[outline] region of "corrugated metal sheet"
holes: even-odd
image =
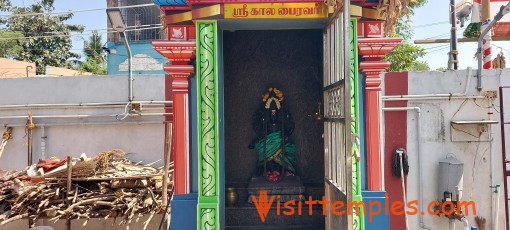
[[[188,3],[184,0],[153,0],[153,2],[157,5],[161,7],[161,6],[170,5],[185,5]]]

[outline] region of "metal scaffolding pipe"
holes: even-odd
[[[408,95],[398,95],[386,96],[382,96],[382,101],[401,101],[422,100],[440,100],[463,99],[483,99],[486,97],[480,95],[476,96],[469,96],[467,95],[471,81],[472,69],[470,66],[467,70],[468,70],[466,82],[463,92],[457,93],[440,93],[430,94]]]
[[[510,3],[509,3],[505,6],[501,6],[500,10],[493,19],[481,33],[478,39],[477,57],[478,59],[477,81],[477,88],[480,92],[482,89],[482,84],[481,80],[482,74],[483,62],[482,47],[483,39],[487,33],[491,31],[492,27],[506,14],[510,12]],[[488,15],[487,13],[487,18],[483,18],[483,20],[488,19]]]
[[[77,114],[72,114],[70,115],[48,115],[32,116],[32,118],[37,119],[59,118],[96,118],[115,117],[120,115],[122,114],[117,114],[97,115]],[[126,116],[136,117],[147,116],[161,116],[172,115],[172,113],[144,113],[140,114],[127,114]],[[28,119],[29,116],[25,115],[20,115],[22,116],[0,116],[0,120],[7,119]]]
[[[28,108],[45,108],[50,109],[57,108],[86,107],[99,107],[112,106],[110,107],[117,106],[124,106],[131,102],[99,102],[95,103],[84,103],[62,104],[20,104],[4,105],[0,105],[0,110],[3,109],[7,109]],[[173,101],[137,101],[131,103],[139,103],[146,106],[149,105],[158,105],[173,104]]]
[[[424,154],[422,150],[421,131],[421,111],[420,107],[417,106],[413,107],[386,107],[382,108],[382,111],[416,111],[417,121],[417,132],[416,130],[417,138],[418,162],[418,173],[419,179],[418,183],[419,189],[418,187],[419,197],[419,208],[420,212],[424,212],[425,206],[424,208],[424,203],[423,190],[424,192],[423,183],[423,170],[424,172],[423,165],[423,160]],[[420,228],[425,229],[432,229],[426,225],[424,221],[423,215],[419,215],[419,224]]]
[[[445,97],[447,96],[439,97],[415,97],[417,98],[409,97],[402,97],[390,98],[386,98],[384,95],[382,99],[384,101],[407,101],[434,100],[443,100],[462,99],[485,99],[485,96],[457,96]]]
[[[91,122],[69,123],[38,123],[38,125],[43,127],[62,126],[80,126],[101,125],[136,125],[157,124],[162,124],[165,122],[163,121],[120,121],[116,122]],[[10,127],[24,127],[27,125],[23,123],[9,124],[4,124],[0,123],[1,126]]]

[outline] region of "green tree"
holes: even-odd
[[[421,61],[418,62],[418,63],[414,65],[411,71],[429,71],[431,70],[429,64],[425,62]]]
[[[444,67],[440,67],[438,68],[434,71],[445,72],[447,71],[447,68]]]
[[[41,0],[27,7],[12,6],[2,10],[10,10],[14,16],[9,17],[3,22],[8,30],[20,32],[26,39],[16,39],[17,43],[23,48],[12,58],[19,60],[27,61],[36,63],[37,67],[37,73],[40,74],[44,73],[45,66],[67,67],[69,58],[79,58],[79,55],[70,51],[72,47],[72,42],[69,36],[71,32],[82,32],[84,27],[80,25],[65,24],[65,22],[73,17],[72,13],[53,15],[51,13],[54,9],[54,0]],[[25,16],[19,14],[29,14]]]
[[[402,37],[403,41],[401,45],[398,46],[383,58],[391,63],[391,65],[386,71],[398,72],[403,71],[427,71],[431,69],[428,64],[424,62],[418,61],[418,59],[426,55],[425,49],[417,45],[412,44],[410,40],[412,37],[414,32],[410,26],[410,19],[406,15],[403,11],[400,18],[395,25],[395,31],[392,37]],[[414,10],[422,6],[426,3],[426,0],[417,0],[419,1],[409,3],[410,15],[414,15]]]
[[[84,53],[86,57],[85,61],[80,62],[78,65],[78,69],[82,71],[102,75],[106,74],[106,59],[104,51],[102,49],[103,45],[102,40],[102,35],[97,32],[98,31],[93,31],[91,36],[84,43]]]
[[[422,57],[426,54],[425,49],[421,47],[410,43],[404,40],[403,42],[392,51],[385,56],[383,59],[391,63],[390,67],[385,70],[390,72],[409,71],[413,71],[421,67],[417,67],[417,65],[423,66],[423,62],[418,61],[418,58]]]
[[[16,56],[18,52],[22,51],[23,47],[19,45],[18,40],[22,40],[23,36],[24,35],[20,32],[10,31],[4,29],[0,29],[0,57],[5,58],[9,58],[14,57]]]
[[[0,11],[4,11],[10,9],[10,7],[12,7],[11,1],[9,0],[0,0]]]

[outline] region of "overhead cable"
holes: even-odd
[[[16,14],[4,15],[0,15],[0,17],[8,18],[17,17],[25,17],[43,15],[59,15],[73,13],[89,12],[94,11],[100,11],[110,9],[118,9],[137,8],[144,7],[157,6],[153,3],[147,3],[149,4],[144,4],[125,6],[114,7],[102,8],[89,9],[79,10],[73,10],[57,12],[34,13],[26,13]]]

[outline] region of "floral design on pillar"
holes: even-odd
[[[366,120],[367,160],[367,174],[368,190],[375,191],[382,191],[383,187],[382,154],[380,144],[381,144],[380,135],[380,91],[380,87],[382,80],[379,75],[386,70],[390,65],[390,63],[381,59],[401,43],[402,39],[398,38],[368,38],[368,39],[358,39],[358,48],[359,54],[362,58],[359,67],[360,71],[365,74],[366,93]]]
[[[197,118],[198,122],[198,168],[199,172],[198,183],[197,229],[201,230],[212,229],[223,229],[220,225],[220,197],[223,195],[220,193],[219,152],[219,99],[218,94],[219,90],[218,71],[218,26],[216,21],[210,20],[196,20],[197,32],[197,92],[198,114]]]
[[[168,59],[170,64],[164,67],[167,77],[167,81],[165,85],[165,91],[170,93],[173,104],[173,141],[174,179],[174,190],[175,194],[185,194],[190,192],[190,181],[189,169],[190,165],[189,150],[189,121],[188,92],[189,88],[188,83],[189,77],[194,74],[194,66],[190,64],[191,60],[195,59],[196,42],[188,40],[172,41],[174,40],[156,40],[152,42],[153,48]]]

